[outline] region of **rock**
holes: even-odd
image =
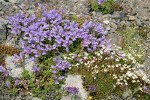
[[[17,3],[19,1],[17,0],[9,0],[9,2],[13,3]]]
[[[115,23],[111,23],[110,27],[111,25],[111,29],[112,27],[115,31],[117,29],[117,25]]]
[[[128,16],[128,20],[131,21],[137,20],[136,19],[136,17],[134,16]]]
[[[24,63],[23,66],[19,65],[18,66],[14,64],[16,63],[12,62],[16,59],[12,56],[6,56],[5,60],[6,62],[6,67],[8,70],[10,76],[16,78],[21,78],[23,70],[24,70],[24,68],[30,72],[32,71],[32,67],[34,66],[34,63],[30,61],[28,61],[30,60],[26,58]]]
[[[113,95],[111,95],[111,100],[122,100],[120,97]]]
[[[78,98],[77,100],[87,100],[88,96],[88,94],[83,87],[82,83],[83,83],[81,76],[82,75],[68,75],[66,79],[65,85],[62,86],[62,88],[66,87],[67,86],[75,87],[79,89],[79,93],[77,94]],[[72,100],[71,97],[71,95],[67,95],[69,96],[63,96],[61,100]]]
[[[124,38],[118,34],[116,33],[110,33],[112,34],[108,34],[108,38],[112,39],[111,40],[111,44],[114,44],[121,47],[124,47],[125,43],[124,45]],[[112,48],[113,48],[113,47],[112,46]]]
[[[111,16],[111,18],[118,19],[120,18],[120,16],[119,12],[114,12]]]
[[[79,0],[70,0],[73,2],[77,2]]]
[[[42,100],[40,98],[34,97],[33,96],[32,100]]]
[[[140,20],[141,19],[136,19],[136,22],[138,26],[142,26],[142,24]]]
[[[106,31],[110,31],[111,29],[111,28],[108,24],[106,27]]]
[[[32,100],[34,98],[32,96],[28,96],[27,95],[26,100]]]
[[[120,15],[120,19],[124,18],[125,16],[126,18],[127,13],[123,12],[120,12],[119,15]]]
[[[131,96],[132,92],[130,89],[126,89],[123,94],[124,95],[122,95],[125,100],[126,98]]]
[[[120,24],[121,25],[125,25],[127,23],[125,21],[121,21]]]
[[[7,25],[8,21],[2,18],[0,18],[0,44],[5,41],[3,40],[6,40],[7,32],[6,27],[6,23]]]
[[[110,23],[109,20],[104,20],[103,23],[105,24],[109,24]]]

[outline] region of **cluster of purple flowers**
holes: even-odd
[[[78,93],[79,91],[79,89],[75,87],[71,87],[69,86],[64,89],[69,93],[74,95]]]
[[[36,61],[36,58],[41,57],[39,56],[44,55],[48,52],[46,51],[56,50],[60,48],[58,47],[64,47],[66,50],[66,52],[69,52],[69,46],[74,43],[77,39],[81,39],[82,40],[81,44],[87,51],[91,52],[96,50],[100,50],[103,46],[108,44],[108,40],[107,42],[106,36],[107,32],[103,30],[102,25],[99,23],[94,23],[90,21],[85,21],[87,22],[83,23],[82,27],[79,27],[78,23],[77,23],[73,21],[63,19],[61,14],[59,13],[55,10],[50,10],[50,11],[49,11],[45,6],[41,7],[42,12],[42,16],[40,17],[39,17],[33,14],[32,16],[28,16],[24,13],[22,12],[12,17],[8,17],[9,22],[12,26],[12,33],[20,38],[19,42],[21,43],[22,47],[22,52],[18,56],[14,56],[18,59],[23,59],[25,56],[25,54],[30,55],[32,61]],[[50,67],[53,69],[52,72],[54,75],[56,85],[57,84],[59,84],[59,80],[63,79],[55,76],[60,71],[64,70],[70,67],[71,66],[69,62],[61,60],[55,59],[54,58],[54,62],[57,64]],[[37,67],[33,67],[33,71],[35,72],[41,70]],[[108,49],[111,47],[108,45],[107,48]]]
[[[58,47],[65,47],[67,53],[69,50],[69,45],[70,45],[78,38],[82,39],[82,43],[83,47],[86,47],[88,51],[94,51],[98,48],[102,47],[106,42],[107,41],[105,37],[106,33],[103,29],[101,24],[99,23],[94,23],[87,21],[83,24],[81,28],[79,28],[78,23],[74,22],[69,21],[71,20],[66,20],[62,19],[62,15],[60,14],[55,10],[48,11],[45,7],[46,10],[43,10],[42,17],[43,18],[38,18],[38,17],[34,15],[30,16],[27,16],[22,12],[12,17],[8,17],[9,21],[12,26],[12,33],[21,37],[20,42],[22,45],[23,52],[22,55],[25,54],[31,55],[35,57],[35,58],[45,54],[47,53],[47,51],[58,49]]]
[[[39,66],[38,68],[37,65],[36,65],[32,68],[33,72],[39,72],[40,70]]]
[[[55,84],[59,84],[60,82],[61,81],[66,77],[62,76],[54,75]]]
[[[55,58],[52,60],[57,64],[55,65],[51,65],[52,71],[53,75],[54,73],[55,84],[59,84],[59,80],[60,82],[63,78],[64,80],[64,76],[57,77],[59,76],[55,74],[57,74],[60,70],[61,71],[68,69],[71,65],[70,63],[61,59]]]
[[[70,63],[61,59],[55,58],[53,60],[56,64],[54,67],[52,64],[51,68],[62,71],[63,70],[64,70],[70,67],[72,65]]]

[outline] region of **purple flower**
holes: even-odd
[[[59,81],[64,79],[64,76],[60,76],[58,79]]]
[[[103,4],[101,3],[108,1],[106,0],[98,0],[98,4]]]
[[[4,72],[6,69],[2,66],[0,66],[0,72]]]
[[[8,71],[2,66],[0,66],[0,72],[3,72],[7,77],[9,75]]]
[[[77,58],[77,54],[75,54],[74,53],[73,58]]]
[[[111,48],[112,45],[110,44],[105,48],[104,52],[108,52]]]
[[[64,89],[69,93],[74,95],[78,93],[79,91],[79,89],[75,87],[71,87],[69,86]]]
[[[150,95],[150,91],[146,85],[145,87],[144,85],[143,90]]]
[[[147,86],[144,86],[143,88],[144,90],[148,90]]]
[[[54,75],[57,71],[56,70],[52,70],[52,72]]]
[[[55,80],[55,84],[59,84],[59,81],[57,80]]]
[[[40,70],[40,68],[36,66],[35,66],[32,68],[33,72],[39,72]]]
[[[98,0],[98,4],[102,4],[103,0]]]
[[[11,85],[9,81],[6,81],[6,85],[9,89],[11,86]]]
[[[88,91],[92,92],[96,91],[96,87],[92,85],[93,86],[89,86],[88,89]]]
[[[15,84],[16,85],[18,85],[20,81],[21,80],[16,79]]]
[[[88,47],[90,43],[89,41],[84,41],[83,44],[84,47]]]
[[[69,62],[61,60],[62,59],[59,60],[58,58],[54,58],[53,61],[57,64],[55,66],[53,65],[52,64],[51,68],[55,68],[59,70],[64,70],[70,67],[71,65]]]

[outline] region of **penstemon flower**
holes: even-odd
[[[13,33],[18,35],[21,36],[20,43],[22,44],[22,48],[23,50],[19,56],[21,57],[19,58],[23,58],[24,54],[33,55],[32,60],[34,56],[36,58],[42,55],[44,55],[49,51],[54,50],[59,48],[57,47],[65,47],[67,53],[68,51],[69,53],[69,46],[75,42],[78,38],[82,39],[82,46],[88,50],[90,51],[94,51],[102,47],[102,45],[105,45],[106,41],[107,41],[105,37],[105,36],[107,32],[104,31],[101,24],[99,23],[94,23],[90,21],[87,21],[84,23],[80,29],[78,25],[76,22],[71,22],[73,21],[63,19],[61,14],[60,14],[55,10],[47,11],[49,10],[43,10],[42,17],[43,18],[37,18],[37,16],[33,15],[28,17],[22,12],[12,17],[8,17],[10,24],[13,26],[12,31]],[[93,32],[90,31],[92,30]]]
[[[33,72],[39,72],[40,70],[40,68],[36,66],[35,66],[32,68]]]
[[[19,85],[20,80],[16,79],[15,84],[16,86]]]
[[[6,81],[6,86],[9,88],[11,88],[11,85],[9,81]]]
[[[98,0],[98,4],[100,4],[101,6],[102,3],[108,1],[106,0]]]
[[[3,72],[7,77],[9,75],[8,71],[2,66],[0,66],[0,72]]]
[[[96,91],[96,86],[92,85],[88,87],[88,91],[92,92]]]

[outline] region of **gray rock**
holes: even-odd
[[[42,100],[40,98],[34,97],[33,96],[32,100]]]
[[[127,13],[123,12],[121,12],[119,13],[120,17],[119,15],[120,19],[124,19],[122,18],[126,17]]]
[[[103,23],[105,24],[109,24],[111,22],[108,20],[104,20]]]
[[[119,12],[114,12],[111,16],[111,18],[118,19],[120,18],[120,16]]]
[[[32,100],[34,98],[32,96],[28,96],[27,95],[26,100]]]
[[[7,32],[6,27],[6,23],[7,25],[8,21],[2,18],[0,18],[0,44],[5,41],[3,40],[6,40]]]
[[[131,21],[132,21],[136,20],[136,16],[128,16],[128,20]]]
[[[88,94],[83,87],[82,83],[83,85],[83,82],[81,76],[82,75],[68,75],[68,77],[66,79],[65,85],[62,86],[62,88],[66,87],[67,86],[75,87],[79,89],[79,92],[77,96],[79,98],[76,100],[87,100],[88,96]],[[63,96],[61,100],[72,100],[71,97],[71,95],[67,95],[69,96]]]
[[[121,12],[118,11],[114,12],[111,16],[111,18],[116,19],[124,19],[126,17],[127,13],[125,12]]]
[[[112,27],[115,31],[117,29],[117,25],[115,23],[111,23],[110,27],[111,25],[111,29]]]
[[[111,29],[111,28],[108,24],[106,27],[106,31],[110,31]]]
[[[126,89],[123,94],[124,95],[122,95],[125,100],[126,98],[131,96],[132,95],[132,91],[130,89]]]
[[[118,35],[120,34],[114,33],[110,33],[112,34],[108,34],[108,36],[111,40],[111,44],[114,44],[118,46],[121,46],[121,42],[120,41],[122,40],[122,36]],[[112,48],[113,48],[113,47],[112,46]]]
[[[75,2],[79,1],[77,0],[71,0],[69,1]]]
[[[122,100],[120,97],[113,95],[111,95],[111,100]]]
[[[17,3],[19,1],[17,0],[9,0],[9,2],[13,3]]]
[[[142,26],[142,23],[140,19],[136,19],[136,22],[138,26]]]
[[[14,61],[17,60],[12,56],[6,56],[5,60],[6,62],[6,67],[8,70],[10,76],[16,78],[21,78],[23,70],[25,69],[29,71],[30,73],[32,70],[33,65],[34,67],[34,62],[29,61],[28,57],[27,56],[23,64],[24,65],[17,65],[19,66],[15,65]]]

